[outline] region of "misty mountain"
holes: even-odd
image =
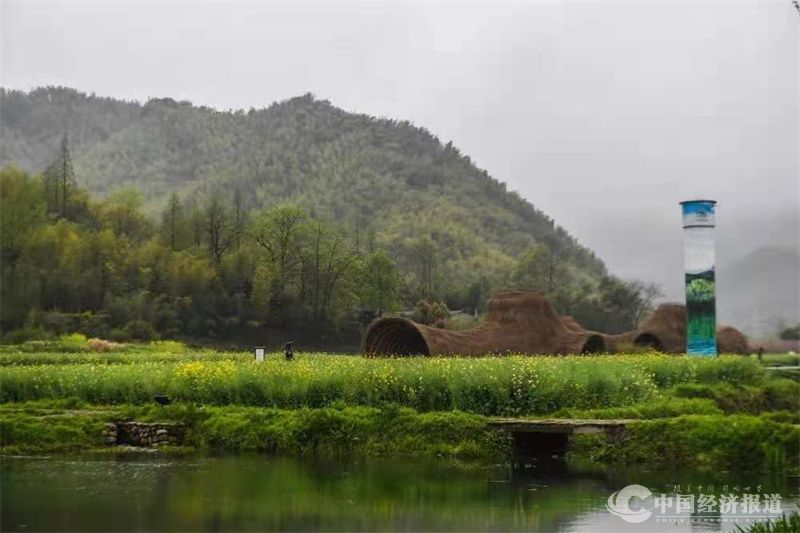
[[[718,315],[720,322],[735,325],[750,335],[756,337],[774,335],[781,325],[785,326],[800,320],[800,256],[796,249],[771,246],[761,248],[727,264],[720,264],[717,269],[717,289]]]
[[[63,133],[67,132],[78,183],[96,194],[105,195],[126,186],[136,186],[146,197],[146,207],[155,217],[174,190],[188,203],[204,201],[210,195],[231,199],[238,191],[246,210],[263,209],[288,200],[301,205],[317,217],[338,223],[363,243],[369,239],[396,252],[412,254],[410,242],[421,235],[431,240],[441,256],[441,276],[463,288],[485,277],[496,287],[504,283],[521,253],[535,245],[546,244],[583,293],[589,294],[606,272],[603,262],[555,222],[475,164],[450,143],[444,143],[425,129],[409,123],[346,112],[309,94],[256,110],[223,112],[167,98],[152,99],[143,104],[87,95],[71,89],[50,87],[26,92],[6,90],[1,91],[0,165],[14,164],[29,172],[41,172],[56,158]]]

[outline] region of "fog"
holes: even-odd
[[[259,107],[309,91],[348,110],[408,120],[457,145],[467,155],[549,215],[597,253],[617,275],[662,283],[669,297],[679,298],[683,287],[679,201],[701,196],[718,200],[718,263],[725,264],[767,243],[798,249],[800,186],[798,155],[800,15],[789,0],[769,3],[667,2],[426,4],[356,3],[281,3],[3,2],[0,8],[0,81],[6,87],[26,90],[41,85],[64,85],[100,95],[142,100],[163,95],[223,109]]]

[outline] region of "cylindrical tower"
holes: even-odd
[[[684,237],[684,262],[687,317],[686,332],[686,352],[691,355],[713,356],[717,354],[715,296],[715,200],[693,200],[681,202],[683,219]]]

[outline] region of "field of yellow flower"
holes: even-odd
[[[278,354],[270,354],[264,363],[256,363],[249,353],[194,352],[182,349],[175,352],[73,353],[42,353],[0,352],[0,402],[18,402],[43,399],[74,398],[97,404],[149,404],[154,394],[166,394],[174,401],[202,405],[238,405],[286,408],[356,405],[377,407],[391,405],[410,407],[418,411],[463,411],[488,415],[527,415],[552,413],[559,410],[622,407],[660,398],[662,391],[677,384],[729,382],[735,385],[757,385],[765,381],[764,370],[753,359],[737,357],[695,358],[649,354],[607,356],[443,358],[367,359],[356,355],[302,354],[289,363]]]

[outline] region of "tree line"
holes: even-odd
[[[68,129],[78,181],[94,194],[108,195],[126,185],[135,184],[145,198],[143,210],[152,216],[163,209],[172,191],[179,192],[185,205],[224,193],[226,206],[237,190],[242,214],[287,202],[303,206],[312,217],[336,222],[347,228],[348,236],[362,247],[377,246],[413,254],[419,237],[427,237],[443,254],[446,265],[428,269],[429,282],[434,270],[446,270],[445,279],[471,284],[484,275],[499,287],[518,256],[535,243],[546,245],[577,268],[597,277],[604,273],[604,264],[550,218],[476,165],[451,142],[443,143],[427,129],[410,123],[347,112],[309,94],[248,111],[222,112],[167,98],[152,99],[144,104],[101,98],[65,88],[49,87],[25,92],[0,90],[3,119],[0,165],[17,164],[32,174],[44,170],[53,160],[64,129]],[[460,286],[439,287],[445,298],[454,297]]]
[[[512,262],[498,259],[490,273],[481,274],[481,263],[453,265],[435,225],[418,227],[413,235],[392,239],[359,222],[345,227],[290,202],[260,209],[246,208],[241,190],[219,190],[201,200],[172,193],[158,216],[144,214],[142,192],[126,186],[99,200],[77,185],[66,136],[57,159],[40,175],[31,175],[10,166],[0,171],[1,205],[2,302],[0,324],[5,342],[75,331],[119,341],[177,337],[231,341],[256,338],[268,330],[299,331],[303,342],[354,346],[366,322],[380,314],[415,310],[416,320],[441,323],[450,308],[478,317],[493,291],[506,288],[536,289],[547,293],[560,313],[569,314],[589,328],[614,332],[632,328],[648,310],[657,292],[651,286],[623,282],[610,276],[593,277],[570,261],[570,257],[543,243],[534,244]]]

